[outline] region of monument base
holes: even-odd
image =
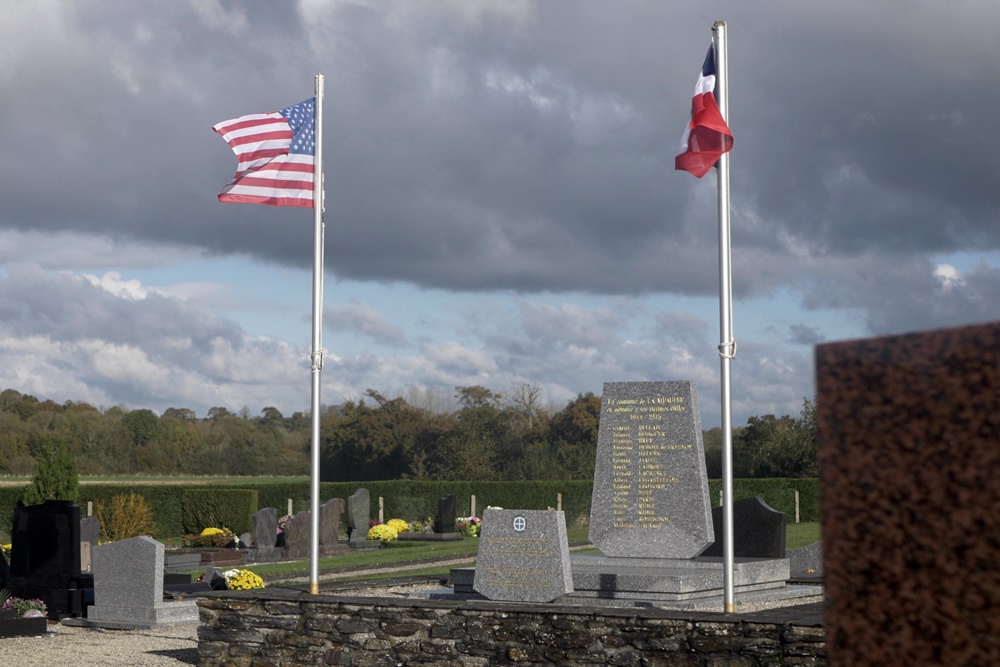
[[[241,550],[244,563],[263,563],[276,562],[285,560],[283,549],[279,547],[254,547]]]
[[[368,551],[373,551],[381,548],[382,544],[380,540],[349,540],[346,544],[351,551],[357,551],[361,552]]]
[[[571,557],[573,574],[574,596],[581,597],[623,599],[640,599],[650,601],[677,601],[720,595],[724,587],[723,559],[712,557],[685,559],[624,558],[580,554]],[[765,559],[739,558],[734,561],[733,584],[735,592],[744,593],[784,587],[790,575],[789,559]]]
[[[579,554],[570,556],[574,591],[556,600],[560,604],[575,604],[605,606],[636,606],[678,609],[703,609],[721,606],[724,593],[723,558],[702,557],[693,559],[622,558]],[[790,570],[788,559],[767,559],[739,558],[734,561],[734,593],[739,596],[739,602],[765,602],[775,600],[822,596],[822,586],[789,586]],[[429,596],[433,599],[485,599],[472,589],[476,568],[454,568],[450,576],[453,588],[450,593],[436,592]]]
[[[71,625],[112,629],[152,629],[160,626],[180,624],[196,623],[200,620],[196,600],[167,601],[152,607],[89,606],[86,619],[65,619],[61,622],[65,625]]]
[[[403,532],[398,535],[398,541],[460,541],[465,538],[461,532],[440,533],[426,532]]]

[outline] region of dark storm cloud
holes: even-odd
[[[732,158],[734,287],[738,295],[764,294],[784,286],[823,285],[805,296],[808,302],[862,309],[875,331],[987,314],[973,294],[993,294],[993,278],[974,275],[961,292],[936,290],[926,254],[969,249],[994,250],[1000,242],[993,138],[987,131],[1000,95],[1000,53],[988,29],[1000,12],[993,3],[971,3],[945,13],[935,3],[724,3],[711,10],[649,2],[317,2],[292,5],[256,2],[135,3],[109,1],[50,5],[45,19],[15,12],[5,38],[11,56],[0,82],[0,114],[18,120],[0,130],[5,149],[0,159],[0,227],[93,232],[303,266],[311,261],[309,217],[301,210],[219,205],[214,196],[233,174],[236,158],[210,125],[238,115],[275,110],[310,96],[315,71],[328,76],[325,113],[328,268],[344,278],[404,282],[453,290],[579,291],[610,294],[661,292],[708,295],[717,292],[714,186],[673,171],[673,158],[713,19],[726,18],[730,25],[731,120],[737,143]],[[849,275],[869,253],[884,259],[865,263],[868,279]]]

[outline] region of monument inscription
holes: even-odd
[[[551,510],[503,510],[489,508],[484,513],[473,586],[474,590],[493,600],[529,602],[550,602],[573,590],[564,512]]]
[[[700,420],[696,390],[693,382],[625,382],[604,384],[592,505],[590,539],[606,556],[674,558],[693,558],[714,541]]]

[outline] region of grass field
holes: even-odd
[[[320,581],[348,581],[356,579],[374,579],[398,576],[432,576],[445,575],[454,567],[470,566],[474,564],[479,542],[476,538],[467,538],[461,541],[449,542],[398,542],[374,552],[354,553],[319,559]],[[309,560],[254,565],[247,568],[255,572],[270,582],[278,582],[295,577],[309,576]],[[809,545],[820,540],[820,525],[816,523],[788,524],[786,535],[786,546],[791,549]],[[582,545],[587,542],[587,527],[575,526],[567,529],[570,544]],[[360,569],[385,569],[381,574],[367,573],[363,575],[351,574]],[[432,563],[444,560],[461,562],[443,566]],[[592,548],[583,548],[578,553],[598,552]],[[398,567],[413,566],[404,572],[399,572]],[[419,567],[421,563],[427,563],[426,567]]]
[[[310,478],[306,476],[239,476],[217,475],[206,476],[188,475],[137,475],[117,476],[81,475],[78,482],[82,485],[111,484],[180,484],[203,485],[237,485],[244,486],[258,484],[308,482]],[[0,486],[17,486],[30,484],[32,476],[0,476]]]

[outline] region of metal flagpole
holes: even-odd
[[[313,202],[314,218],[314,240],[311,373],[311,479],[310,490],[311,500],[310,593],[316,596],[319,592],[319,533],[320,481],[320,382],[323,363],[322,332],[324,237],[323,209],[322,130],[324,82],[324,76],[318,73],[315,77],[315,132]]]
[[[722,154],[717,164],[718,192],[720,303],[720,343],[718,347],[720,356],[721,411],[723,486],[723,534],[724,598],[724,613],[735,613],[734,583],[733,475],[732,468],[732,446],[731,383],[730,366],[736,352],[736,343],[733,335],[732,316],[732,294],[730,231],[729,152]],[[726,23],[718,20],[713,27],[713,40],[716,59],[716,82],[717,102],[723,118],[728,125],[728,81]]]

